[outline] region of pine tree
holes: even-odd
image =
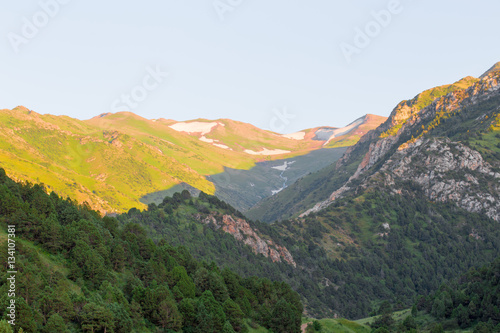
[[[243,327],[243,321],[244,315],[237,303],[236,303],[232,300],[229,298],[223,303],[223,307],[226,318],[228,318],[231,325],[234,330],[240,332]]]
[[[178,308],[181,314],[183,319],[184,327],[195,327],[196,325],[197,312],[195,307],[195,303],[194,300],[185,298],[179,304]]]
[[[177,266],[173,268],[172,274],[175,285],[179,288],[185,298],[195,298],[195,285],[192,279],[188,275],[185,268],[181,266]]]
[[[139,328],[133,325],[133,321],[125,306],[125,305],[117,303],[112,303],[107,305],[107,306],[113,314],[115,320],[114,333],[127,333],[132,331],[132,327]],[[131,306],[130,312],[135,311]]]
[[[195,331],[195,332],[200,333],[206,333],[215,332],[213,323],[213,319],[212,315],[208,312],[203,302],[199,302],[197,310],[197,315],[196,319],[197,325]]]
[[[37,320],[41,316],[33,310],[30,305],[27,304],[23,297],[16,297],[16,327],[20,327],[29,332],[37,332]]]
[[[51,213],[48,218],[45,219],[41,225],[41,232],[40,236],[43,246],[47,249],[51,251],[57,251],[61,248],[60,231],[61,227],[59,222],[55,213]]]
[[[414,304],[411,310],[411,315],[414,317],[416,317],[418,313],[417,306],[415,305]]]
[[[436,324],[431,328],[430,332],[433,333],[443,333],[445,332],[441,324]]]
[[[178,309],[174,300],[169,298],[164,300],[159,304],[157,313],[158,315],[156,319],[163,329],[169,329],[177,331],[182,327],[182,317]]]
[[[229,321],[226,321],[222,329],[221,333],[236,333]]]
[[[126,256],[125,257],[125,252],[122,245],[116,242],[112,249],[111,261],[114,270],[120,272],[122,271],[125,264]]]
[[[83,307],[81,316],[82,322],[82,328],[86,331],[94,332],[102,329],[105,333],[111,331],[114,326],[114,317],[112,312],[108,309],[95,303],[88,303]]]
[[[470,325],[470,321],[468,309],[461,304],[456,308],[455,318],[456,316],[458,323],[459,324],[461,328],[465,328],[469,326]]]
[[[300,323],[301,322],[297,323],[295,313],[290,304],[284,300],[279,300],[276,304],[272,312],[270,327],[274,332],[293,333],[298,332],[300,328]]]
[[[216,300],[210,290],[206,290],[200,298],[200,302],[204,305],[212,321],[212,326],[216,333],[223,329],[222,328],[226,320],[226,317],[222,306]]]
[[[43,332],[48,333],[58,332],[65,333],[67,332],[67,327],[65,323],[63,318],[57,313],[51,315],[43,329]]]

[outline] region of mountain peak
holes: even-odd
[[[497,71],[500,71],[500,62],[497,62],[497,63],[493,65],[490,69],[480,76],[481,79],[485,77],[489,74]]]
[[[13,111],[24,112],[22,113],[30,114],[32,111],[27,108],[27,107],[19,105],[20,106],[18,106],[11,110]]]

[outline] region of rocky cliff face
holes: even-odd
[[[375,185],[381,178],[384,186],[393,187],[400,181],[412,181],[419,184],[431,201],[450,201],[469,211],[483,213],[500,222],[500,175],[498,171],[498,160],[494,161],[496,166],[486,162],[480,152],[460,142],[455,142],[448,137],[454,130],[441,131],[441,121],[455,117],[460,117],[460,121],[481,124],[482,128],[487,128],[491,121],[497,117],[500,111],[500,70],[488,74],[480,80],[468,77],[462,80],[444,96],[435,99],[422,108],[422,102],[418,95],[414,100],[401,102],[395,109],[387,121],[378,128],[364,136],[359,143],[348,150],[336,166],[339,170],[350,162],[356,154],[365,154],[356,170],[345,184],[330,195],[329,199],[320,202],[300,216],[321,210],[333,201],[351,191]],[[482,114],[473,113],[467,110],[474,109],[487,104]],[[393,188],[395,193],[404,189]]]
[[[217,229],[222,228],[223,231],[232,235],[236,239],[251,247],[254,253],[269,257],[274,262],[280,262],[284,261],[296,268],[296,263],[287,248],[276,244],[272,239],[264,239],[258,234],[258,230],[253,229],[246,220],[239,218],[234,218],[230,215],[219,215],[212,213],[203,218],[199,213],[195,217],[197,220],[205,224],[212,224]]]
[[[382,176],[384,186],[392,188],[394,193],[400,193],[405,189],[397,185],[399,181],[412,181],[420,185],[426,195],[431,201],[452,202],[471,212],[483,213],[496,221],[500,221],[500,173],[494,171],[491,165],[484,160],[480,153],[460,143],[445,139],[419,139],[409,145],[404,149],[399,150],[388,160],[384,163],[379,172],[371,177]]]

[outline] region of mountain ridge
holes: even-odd
[[[209,194],[216,193],[216,185],[206,177],[223,173],[227,167],[238,170],[250,170],[260,161],[269,161],[303,155],[321,148],[322,141],[300,141],[284,138],[278,134],[259,129],[252,125],[230,120],[218,120],[217,124],[223,124],[203,135],[174,130],[170,126],[181,123],[168,119],[150,120],[130,112],[105,113],[84,121],[64,116],[42,115],[21,106],[14,109],[0,111],[1,125],[0,156],[4,157],[0,163],[14,179],[33,182],[43,181],[49,190],[76,198],[80,202],[88,202],[91,207],[102,212],[124,212],[132,207],[146,208],[139,200],[148,194],[160,192],[180,184],[185,183]]]
[[[486,92],[490,89],[495,89],[499,71],[494,71],[482,79],[477,79],[469,76],[449,85],[440,86],[426,90],[416,95],[413,99],[400,102],[394,109],[388,119],[376,129],[369,132],[365,135],[354,145],[348,148],[345,154],[333,165],[329,166],[315,175],[308,176],[298,182],[275,197],[265,199],[246,213],[251,218],[269,222],[309,212],[317,211],[346,191],[351,190],[350,181],[356,180],[361,173],[373,166],[389,152],[400,138],[402,128],[409,127],[414,124],[419,115],[426,116],[431,121],[432,112],[421,111],[439,107],[446,109],[447,102],[455,106],[458,100],[465,98],[466,91],[475,96]],[[401,144],[412,139],[411,132],[408,138]],[[422,135],[423,129],[419,131],[415,136]],[[277,209],[271,207],[287,207],[284,209]],[[313,200],[322,196],[324,200]],[[435,127],[439,124],[429,124]],[[439,123],[440,115],[436,121]]]
[[[0,154],[18,153],[20,157],[41,159],[36,163],[52,171],[57,167],[49,163],[49,158],[59,163],[59,172],[70,171],[73,165],[92,167],[91,172],[99,170],[99,158],[110,158],[121,179],[98,175],[104,184],[124,185],[117,192],[141,188],[135,179],[152,180],[145,177],[170,165],[155,165],[155,157],[185,169],[172,169],[180,179],[182,172],[192,172],[202,183],[201,170],[220,167],[216,158],[224,158],[242,168],[243,161],[237,157],[246,156],[246,163],[263,163],[264,169],[280,176],[280,191],[265,201],[279,221],[271,224],[246,219],[238,210],[216,197],[202,193],[195,199],[186,191],[165,198],[159,204],[149,203],[147,210],[132,208],[113,219],[106,217],[103,222],[106,238],[116,234],[118,226],[126,225],[125,239],[144,239],[140,243],[122,250],[136,252],[144,258],[137,263],[141,274],[156,270],[155,259],[164,257],[158,252],[152,261],[148,249],[166,243],[190,250],[200,261],[213,262],[247,276],[251,275],[288,282],[302,297],[306,314],[360,318],[372,313],[381,300],[392,303],[399,309],[411,306],[416,298],[439,290],[440,286],[471,268],[493,261],[500,253],[500,232],[497,223],[500,198],[500,72],[494,71],[481,79],[468,77],[449,85],[432,88],[398,104],[385,122],[365,135],[333,163],[287,186],[286,179],[300,162],[296,155],[287,160],[271,155],[265,157],[249,154],[245,150],[297,149],[294,154],[313,145],[321,145],[335,133],[334,127],[324,127],[323,140],[309,143],[263,131],[254,142],[236,142],[237,124],[212,120],[184,122],[175,129],[168,127],[181,122],[142,120],[129,114],[110,115],[94,119],[100,126],[65,118],[29,114],[29,110],[17,110],[25,119],[11,117],[8,111],[0,112],[2,123],[8,131],[2,134]],[[16,200],[34,199],[33,212],[42,218],[42,226],[36,225],[36,218],[23,224],[31,234],[26,234],[51,246],[59,246],[58,228],[77,234],[80,224],[85,231],[81,235],[93,234],[84,218],[71,222],[71,210],[62,209],[72,202],[44,193],[43,186],[27,184]],[[225,190],[229,197],[241,192],[244,187],[230,188],[241,175],[234,174]],[[10,203],[13,197],[5,186],[0,199]],[[197,165],[177,163],[194,157],[204,160]],[[98,217],[83,204],[79,209],[93,220]],[[81,146],[95,145],[94,149],[73,154]],[[194,280],[203,284],[206,275],[204,269]],[[75,264],[71,271],[77,278],[81,267]],[[24,217],[6,204],[17,219]],[[62,225],[53,224],[55,211]],[[118,152],[125,154],[114,160],[109,157]],[[223,144],[233,150],[214,146],[213,142]],[[261,307],[260,317],[271,318]],[[80,251],[71,251],[70,255],[79,258]],[[316,204],[316,209],[296,217]],[[334,148],[313,151],[332,153]],[[100,258],[98,249],[89,258]],[[126,152],[137,150],[140,158]],[[116,130],[115,122],[121,124],[122,132]],[[141,163],[124,165],[130,159]],[[30,189],[36,189],[38,195],[29,195]],[[253,128],[242,125],[249,134]],[[130,284],[127,293],[137,288]],[[216,265],[206,263],[205,270]],[[267,282],[258,285],[266,290]],[[144,242],[146,233],[152,238]],[[54,206],[45,203],[54,199]]]
[[[389,165],[398,153],[406,156],[411,155],[410,150],[430,142],[422,137],[433,130],[436,123],[439,129],[439,116],[444,117],[462,108],[467,107],[471,108],[476,104],[492,99],[500,99],[500,72],[493,71],[479,81],[473,80],[473,82],[467,89],[455,90],[435,100],[429,105],[420,110],[417,114],[410,114],[404,121],[401,128],[393,135],[380,134],[380,139],[371,143],[368,151],[352,177],[339,189],[331,194],[328,200],[319,203],[313,208],[301,215],[306,215],[310,212],[317,211],[346,192],[350,190],[349,184],[389,155],[387,162],[381,166],[380,172],[387,171],[391,168]],[[432,185],[429,181],[429,177],[424,174],[418,174],[425,179],[412,178],[422,185],[431,186],[428,194],[432,200],[437,198],[433,191],[437,190],[436,186],[441,187],[439,191],[447,191],[450,200],[460,203],[461,207],[471,211],[480,211],[482,206],[487,210],[487,215],[495,220],[500,222],[500,199],[498,195],[500,188],[499,184],[493,186],[489,191],[483,192],[472,191],[472,187],[468,185],[459,192],[467,192],[476,193],[481,199],[476,200],[464,198],[456,193],[459,185],[453,186],[442,182]],[[492,166],[483,159],[480,153],[457,142],[454,147],[455,151],[460,151],[466,154],[457,166],[448,166],[447,163],[455,163],[449,160],[455,158],[454,154],[448,155],[448,160],[438,159],[431,163],[428,159],[426,168],[428,173],[432,172],[429,168],[441,169],[448,168],[447,172],[457,169],[473,171],[477,169],[479,172],[495,179],[500,179],[500,173],[492,171]],[[443,153],[449,151],[451,141],[436,140],[426,148]],[[489,115],[483,114],[477,115],[486,119],[498,117],[499,109],[491,111]],[[467,173],[468,182],[479,183],[475,177]],[[399,111],[397,107],[388,121],[397,117]],[[420,131],[413,130],[417,125],[422,127]],[[400,177],[404,176],[403,172],[397,171]],[[397,146],[397,150],[393,153],[389,152]],[[368,177],[376,177],[376,172]],[[439,200],[447,200],[442,195]],[[430,175],[431,181],[436,175]],[[494,127],[494,119],[490,124]],[[493,180],[493,184],[498,183],[498,181]],[[480,202],[488,198],[483,204]],[[408,166],[405,171],[409,173]],[[488,200],[493,206],[487,204]],[[342,163],[342,159],[337,163]],[[451,195],[452,191],[456,195]],[[407,150],[407,154],[403,152]]]
[[[480,76],[481,79],[485,77],[491,73],[498,71],[500,71],[500,62],[497,62],[488,70]]]

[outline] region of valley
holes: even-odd
[[[257,162],[249,170],[224,167],[224,172],[205,177],[216,186],[214,195],[225,201],[242,212],[246,211],[263,199],[274,195],[304,176],[322,169],[335,162],[340,158],[347,148],[325,148],[312,151],[306,154],[284,159],[280,159]],[[149,194],[141,198],[141,202],[146,204],[155,203],[160,203],[165,196],[171,196],[175,193],[186,189],[194,195],[198,195],[201,191],[185,183],[182,183],[167,190]],[[286,170],[280,169],[286,164]]]
[[[276,183],[279,177],[275,177],[265,168],[258,167],[260,163],[295,158],[309,162],[297,163],[301,168],[294,171],[290,181],[328,165],[338,159],[345,148],[321,149],[326,140],[317,139],[315,135],[316,129],[306,130],[307,134],[298,139],[259,129],[251,125],[227,119],[215,121],[203,120],[184,122],[162,119],[149,120],[129,112],[101,115],[85,121],[62,116],[41,115],[24,107],[19,107],[14,110],[0,110],[0,157],[0,164],[10,176],[19,181],[42,182],[50,189],[62,195],[68,195],[104,213],[124,212],[132,207],[145,208],[148,203],[161,201],[164,193],[174,193],[179,188],[192,188],[227,199],[232,198],[231,203],[239,209],[246,210],[279,187]],[[338,137],[342,140],[356,141],[363,133],[378,126],[383,117],[367,116],[357,122],[357,126],[351,127],[350,132]],[[243,195],[250,183],[258,184],[248,196]],[[239,197],[232,197],[239,190]],[[303,157],[311,153],[311,158]]]
[[[274,133],[231,119],[179,121],[163,119],[149,120],[129,112],[101,115],[85,121],[62,116],[42,115],[23,107],[0,111],[0,224],[15,225],[19,232],[20,310],[25,314],[19,322],[24,330],[80,331],[153,332],[164,330],[194,332],[432,332],[455,331],[494,332],[500,327],[498,273],[500,242],[500,71],[498,63],[478,78],[466,77],[451,84],[431,88],[397,104],[388,118],[367,115],[342,128],[323,126],[289,134]]]

